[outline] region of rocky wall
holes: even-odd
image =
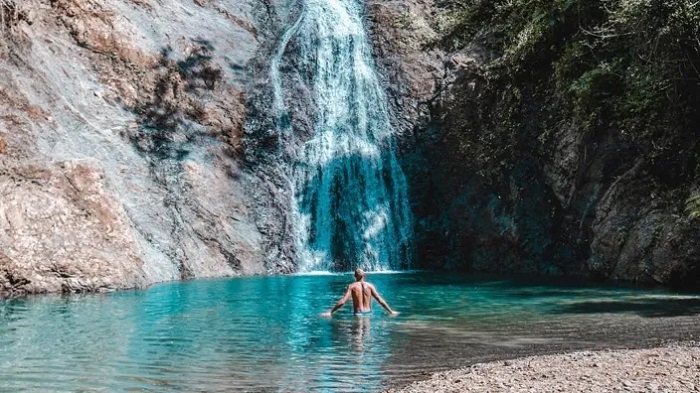
[[[18,3],[17,15],[1,30],[3,44],[0,48],[0,278],[0,294],[97,291],[140,287],[160,281],[289,271],[292,267],[270,256],[265,239],[265,222],[275,221],[254,207],[262,204],[259,195],[268,195],[266,182],[243,164],[243,129],[247,116],[247,87],[254,71],[249,67],[268,37],[276,37],[275,3],[269,2],[210,0],[176,1],[127,0],[32,0]]]
[[[375,4],[374,9],[375,44],[397,112],[396,120],[407,132],[401,140],[403,165],[411,188],[411,201],[416,219],[417,267],[507,273],[573,275],[695,287],[700,281],[699,227],[687,210],[687,199],[693,195],[693,149],[697,139],[683,127],[666,129],[666,134],[649,147],[611,125],[590,132],[573,118],[567,118],[559,96],[539,94],[535,81],[499,79],[488,66],[498,56],[476,42],[452,53],[440,49],[440,22],[446,11],[430,1],[406,1]],[[535,62],[544,71],[549,66]]]

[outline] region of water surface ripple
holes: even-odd
[[[154,392],[294,391],[367,392],[411,381],[427,373],[480,361],[572,349],[655,345],[668,340],[696,340],[700,332],[700,296],[655,290],[593,286],[576,283],[546,282],[417,272],[412,273],[371,275],[371,279],[401,315],[391,318],[376,309],[370,317],[353,317],[348,306],[329,321],[318,316],[342,294],[350,275],[263,277],[165,284],[142,291],[71,297],[41,297],[0,302],[0,391],[141,391]]]

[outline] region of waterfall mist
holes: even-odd
[[[395,270],[408,267],[411,252],[412,222],[405,177],[396,157],[394,142],[395,131],[391,125],[385,96],[378,79],[372,55],[372,50],[363,22],[362,4],[355,0],[306,0],[301,15],[283,36],[272,62],[271,69],[280,148],[289,163],[288,174],[293,192],[292,210],[294,232],[300,271],[325,270],[338,271],[361,267],[368,270]],[[311,134],[294,129],[289,120],[290,114],[299,103],[285,95],[285,85],[280,68],[283,57],[290,55],[295,55],[294,64],[299,77],[297,81],[310,91],[313,119]],[[287,50],[292,43],[295,51]]]

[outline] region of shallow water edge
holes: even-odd
[[[0,365],[0,389],[71,391],[101,387],[118,390],[181,391],[271,390],[302,391],[309,387],[323,391],[375,391],[421,379],[431,373],[484,361],[584,349],[641,347],[700,337],[700,297],[695,294],[680,294],[661,289],[641,289],[557,281],[417,272],[397,274],[371,274],[369,278],[393,307],[402,313],[397,317],[387,317],[377,308],[369,318],[354,318],[347,305],[330,320],[318,317],[341,296],[350,280],[349,275],[264,276],[161,284],[145,290],[85,296],[49,296],[0,301],[0,346],[4,358]]]

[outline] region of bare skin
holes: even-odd
[[[351,297],[353,302],[353,310],[354,314],[369,312],[371,311],[371,301],[373,297],[390,315],[398,315],[398,313],[392,310],[390,307],[377,291],[374,285],[365,281],[366,274],[360,269],[356,269],[355,274],[356,282],[349,285],[345,294],[335,305],[330,311],[321,315],[329,317],[336,311],[342,307]]]

